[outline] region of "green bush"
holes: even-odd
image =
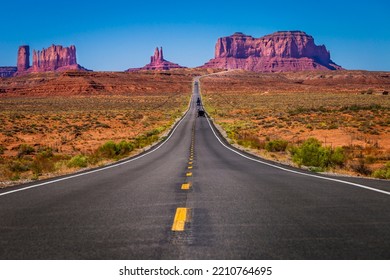
[[[320,141],[314,138],[309,138],[301,145],[297,147],[293,147],[291,150],[292,156],[293,161],[299,165],[314,167],[318,167],[324,169],[334,166],[342,166],[346,159],[345,153],[343,148],[339,147],[333,150],[329,147],[323,147]]]
[[[112,158],[116,156],[117,154],[117,146],[113,141],[109,141],[107,142],[98,148],[98,152],[102,157],[107,158]]]
[[[337,147],[333,150],[331,150],[330,161],[331,165],[343,166],[347,158],[346,159],[346,154],[343,148],[341,147]]]
[[[150,145],[155,142],[158,141],[159,138],[158,135],[156,135],[150,134],[150,136],[142,135],[136,138],[134,142],[135,147],[140,148],[146,147],[146,146]]]
[[[88,158],[85,156],[81,155],[77,155],[73,157],[68,161],[67,166],[71,168],[74,167],[78,167],[83,168],[88,166]]]
[[[265,149],[270,152],[279,152],[284,151],[286,150],[288,145],[288,141],[279,139],[281,140],[274,140],[270,141],[265,144]]]
[[[384,168],[374,171],[372,175],[373,175],[373,177],[381,179],[390,179],[390,162],[387,162],[387,163]]]
[[[97,152],[99,156],[110,159],[119,157],[120,156],[124,156],[128,154],[132,151],[134,150],[134,145],[133,143],[123,140],[117,144],[113,141],[109,141],[104,144],[100,147],[99,147]]]
[[[134,147],[132,143],[131,142],[127,142],[124,140],[121,141],[121,142],[117,144],[116,151],[117,154],[120,155],[126,155],[133,151]]]

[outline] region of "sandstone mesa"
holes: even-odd
[[[257,38],[237,32],[230,36],[222,37],[218,39],[215,47],[215,57],[203,65],[202,68],[225,69],[240,69],[258,72],[280,72],[310,70],[338,70],[343,68],[331,60],[329,52],[324,45],[316,45],[313,37],[301,31],[279,31],[272,34]],[[9,77],[37,72],[75,70],[90,71],[77,64],[75,45],[65,47],[58,45],[53,45],[46,49],[39,51],[33,51],[32,66],[30,63],[30,49],[28,45],[24,45],[19,47],[17,58],[17,67],[0,67],[0,78]],[[167,70],[179,68],[186,68],[177,64],[164,59],[162,47],[155,49],[154,55],[150,59],[150,63],[140,68],[130,68],[124,72],[130,72],[142,70]]]
[[[53,45],[48,48],[41,51],[33,51],[33,62],[31,67],[30,64],[30,53],[29,46],[25,45],[19,47],[17,59],[17,70],[16,75],[22,75],[20,74],[39,72],[54,71],[77,70],[87,70],[78,64],[77,65],[76,53],[76,49],[74,45],[72,45],[69,47],[64,47],[60,45]]]
[[[235,69],[241,69],[259,72],[280,72],[291,71],[314,70],[335,70],[342,69],[342,67],[333,62],[330,58],[330,54],[324,45],[319,46],[315,45],[313,37],[301,31],[280,31],[272,34],[257,38],[237,32],[230,36],[224,37],[218,39],[215,47],[215,57],[201,67],[208,68]]]

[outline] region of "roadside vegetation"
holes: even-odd
[[[117,143],[111,140],[106,142],[91,153],[79,154],[73,156],[58,153],[49,147],[40,146],[37,149],[27,144],[21,144],[18,150],[18,154],[16,158],[12,157],[6,159],[2,157],[1,164],[2,178],[14,181],[25,179],[37,180],[42,176],[46,174],[63,174],[89,167],[94,167],[125,158],[129,156],[134,152],[146,147],[160,140],[160,134],[165,131],[165,127],[159,129],[155,129],[139,136],[134,139],[129,141],[123,140]]]
[[[134,73],[134,82],[136,92],[120,93],[112,94],[105,92],[91,94],[85,92],[69,95],[22,96],[18,95],[0,96],[0,187],[75,172],[81,169],[96,167],[111,163],[142,152],[146,147],[163,139],[168,130],[187,108],[191,92],[192,75],[155,73]],[[128,74],[128,79],[126,87],[130,88],[132,74]],[[154,88],[146,87],[150,85]]]
[[[203,100],[207,111],[224,132],[231,143],[252,151],[263,157],[318,172],[333,172],[354,175],[369,176],[384,179],[390,179],[390,99],[385,90],[390,85],[390,81],[377,85],[364,84],[365,89],[359,90],[360,84],[354,84],[353,72],[342,75],[348,76],[348,86],[343,79],[327,81],[319,74],[312,74],[306,86],[304,79],[297,83],[295,75],[303,76],[303,74],[259,74],[239,72],[232,72],[222,75],[203,78],[201,84]],[[318,75],[320,82],[316,83],[314,75]],[[362,78],[359,71],[359,83]]]
[[[181,105],[177,108],[173,101],[170,105],[165,104],[160,110],[143,110],[142,118],[118,120],[118,116],[129,115],[129,111],[122,112],[112,111],[108,113],[117,121],[104,121],[108,125],[101,125],[103,121],[97,121],[98,125],[91,127],[91,123],[87,121],[83,124],[72,125],[69,130],[63,130],[64,126],[68,126],[71,120],[57,111],[54,118],[66,119],[67,124],[62,126],[43,122],[34,126],[40,128],[45,125],[45,129],[29,132],[21,131],[17,133],[3,128],[4,141],[0,146],[0,181],[4,186],[21,181],[35,180],[51,176],[69,173],[85,168],[99,166],[131,156],[148,146],[163,139],[163,135],[184,112],[188,103],[189,97],[184,95],[174,99]],[[80,118],[74,120],[78,122],[86,114],[93,118],[99,119],[100,112],[84,112],[79,113]],[[24,115],[26,120],[36,117]],[[28,139],[30,140],[28,144],[24,143]],[[25,135],[27,139],[20,138]],[[137,109],[136,114],[141,114]],[[8,141],[13,144],[7,145]],[[3,111],[2,116],[6,115]],[[39,137],[30,137],[34,135]]]

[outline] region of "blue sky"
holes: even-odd
[[[78,63],[87,68],[99,71],[120,71],[132,67],[140,67],[147,64],[156,46],[163,46],[166,59],[184,66],[193,67],[201,65],[214,57],[214,46],[218,37],[230,35],[237,31],[256,37],[260,37],[281,30],[302,30],[314,37],[316,44],[325,44],[331,54],[332,60],[347,69],[382,70],[390,71],[390,2],[384,0],[380,1],[374,0],[361,2],[333,0],[323,1],[228,1],[199,0],[195,1],[123,1],[114,0],[101,2],[95,1],[21,1],[5,1],[1,4],[2,24],[0,31],[0,66],[16,65],[16,53],[19,45],[28,44],[30,48],[38,50],[57,43],[65,46],[76,45]]]

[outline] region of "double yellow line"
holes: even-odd
[[[180,207],[176,209],[176,211],[173,223],[171,230],[180,232],[185,230],[185,225],[190,219],[190,215],[191,209],[189,208],[184,207]],[[195,122],[194,125],[192,129],[192,138],[191,142],[190,153],[187,169],[186,176],[187,178],[192,177],[193,173],[192,174],[194,159],[195,135]],[[190,190],[192,186],[192,182],[191,181],[187,181],[181,185],[181,190],[185,190],[186,191]]]

